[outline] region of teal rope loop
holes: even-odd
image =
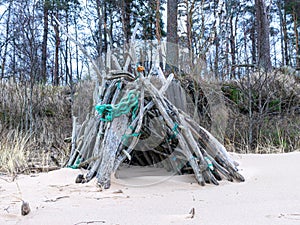
[[[113,120],[114,118],[119,117],[124,114],[128,114],[131,110],[133,107],[132,114],[133,120],[136,116],[136,112],[138,108],[139,99],[139,95],[137,91],[135,90],[131,90],[126,97],[123,97],[119,103],[114,105],[112,104],[106,104],[96,105],[95,108],[98,113],[103,117],[99,118],[103,121],[108,122]]]
[[[119,89],[120,90],[122,86],[122,84],[120,80],[116,83],[117,89]]]
[[[210,161],[209,157],[204,157],[204,158],[206,161],[208,165],[208,167],[210,170],[214,170],[213,164],[211,160]]]
[[[176,138],[177,134],[178,136],[179,130],[178,129],[179,125],[176,123],[175,122],[173,129],[172,130],[173,134],[168,138],[169,141],[175,138]]]
[[[74,169],[78,169],[79,166],[81,162],[81,159],[80,156],[72,166],[67,166],[70,168]]]

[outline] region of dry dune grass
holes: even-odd
[[[15,130],[11,130],[13,131],[8,132],[6,136],[0,140],[0,171],[2,171],[9,174],[12,174],[20,172],[25,168],[26,168],[28,164],[27,161],[27,156],[28,152],[26,151],[26,147],[28,146],[30,135],[21,133]]]
[[[0,158],[1,160],[0,170],[3,172],[19,172],[28,167],[62,166],[68,155],[69,143],[63,142],[66,138],[71,136],[72,125],[71,120],[71,109],[70,92],[68,87],[56,87],[44,85],[23,83],[2,80],[0,83],[0,128],[1,144],[0,148],[1,154]]]
[[[245,153],[273,153],[294,151],[300,148],[300,137],[299,133],[300,125],[300,83],[296,76],[292,74],[285,74],[280,71],[276,71],[269,74],[258,72],[251,74],[251,76],[235,81],[231,81],[223,85],[229,111],[229,120],[226,134],[229,145],[232,145],[238,152]]]

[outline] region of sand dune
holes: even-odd
[[[157,169],[145,168],[140,169],[134,168],[123,168],[117,173],[118,179],[113,179],[112,189],[102,191],[97,187],[95,181],[85,184],[75,184],[75,179],[80,170],[66,169],[29,176],[21,175],[16,180],[20,189],[20,193],[15,182],[8,182],[10,178],[4,176],[0,177],[0,224],[28,224],[32,225],[61,224],[87,224],[154,225],[164,224],[205,225],[279,225],[300,224],[300,178],[299,174],[300,168],[300,152],[286,154],[268,155],[232,155],[240,164],[239,168],[247,181],[243,183],[231,183],[223,180],[219,186],[209,185],[202,187],[196,184],[192,176],[175,176]],[[20,209],[22,203],[20,199],[28,201],[32,211],[26,216],[21,216]],[[194,209],[194,215],[189,213]]]

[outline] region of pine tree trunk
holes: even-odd
[[[130,22],[131,10],[131,0],[123,0],[122,3],[123,3],[122,8],[122,18],[123,26],[124,36],[127,44],[128,42],[129,44],[129,40],[131,35],[131,26]]]
[[[98,57],[100,57],[102,53],[102,22],[101,9],[102,11],[101,5],[101,1],[99,0],[96,1],[97,6],[97,10],[98,24],[97,22],[98,35],[97,46],[96,45]]]
[[[177,10],[178,10],[177,4],[178,4],[177,0],[168,0],[167,5],[167,51],[166,56],[167,60],[166,71],[171,71],[175,69],[178,65],[178,35],[177,31],[178,27],[178,23],[177,18],[178,14]]]
[[[283,24],[281,25],[283,25],[283,29],[284,43],[284,54],[285,62],[284,62],[287,67],[289,64],[290,59],[289,61],[288,45],[288,38],[287,25],[287,21],[286,12],[284,12]]]
[[[255,4],[256,20],[257,25],[256,29],[257,33],[257,43],[258,63],[259,67],[264,69],[267,72],[271,70],[272,68],[270,53],[270,48],[269,33],[270,31],[268,17],[265,2],[264,0],[255,0]]]
[[[156,0],[156,14],[155,18],[156,28],[156,36],[159,46],[161,42],[161,26],[160,22],[161,18],[160,13],[160,0]],[[159,57],[160,67],[163,68],[163,65],[162,61],[163,63],[162,54],[162,49],[160,48],[158,49],[159,53]]]
[[[72,80],[70,71],[68,63],[69,62],[68,55],[69,57],[68,51],[69,53],[69,38],[67,37],[66,36],[65,47],[64,61],[65,65],[65,83],[66,85],[71,83],[71,79]],[[68,10],[65,10],[66,18],[66,24],[65,29],[66,27],[66,32],[69,32],[69,18],[68,14],[69,14]],[[70,65],[71,67],[71,64]]]
[[[46,0],[44,3],[43,21],[44,23],[43,33],[42,50],[41,72],[41,76],[42,82],[44,82],[45,83],[47,79],[47,46],[48,34],[48,30],[49,20],[48,22],[49,11],[48,7],[49,1]]]
[[[293,14],[294,26],[295,42],[296,58],[296,68],[300,68],[300,55],[299,40],[298,23],[298,18],[296,8],[297,7],[293,6]]]
[[[59,56],[60,38],[59,29],[59,25],[55,22],[54,28],[55,36],[55,55],[54,64],[53,81],[53,85],[58,86],[59,84]],[[56,13],[56,18],[58,14],[59,13]]]
[[[230,22],[230,50],[232,65],[236,65],[236,53],[235,36],[236,30],[234,30],[233,19],[233,18],[231,15]],[[231,67],[231,77],[229,78],[234,79],[236,79],[235,67]]]

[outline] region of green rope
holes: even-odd
[[[116,83],[117,89],[119,89],[120,90],[122,86],[122,84],[120,80]]]
[[[168,139],[169,141],[175,138],[176,138],[177,134],[178,136],[179,130],[178,129],[179,125],[176,123],[175,122],[173,129],[172,128],[173,133]]]
[[[81,162],[81,159],[80,156],[72,166],[67,166],[70,168],[74,169],[78,169],[79,166]]]
[[[204,158],[206,161],[208,165],[208,167],[210,170],[214,170],[214,168],[212,162],[208,157],[204,157]]]
[[[101,120],[106,122],[111,121],[115,118],[120,116],[124,114],[128,114],[131,110],[133,107],[132,114],[133,120],[136,116],[136,112],[138,108],[138,104],[139,96],[138,92],[135,90],[131,90],[126,97],[123,97],[119,103],[114,105],[112,104],[108,104],[96,105],[95,109],[96,109],[98,113],[102,116]]]

